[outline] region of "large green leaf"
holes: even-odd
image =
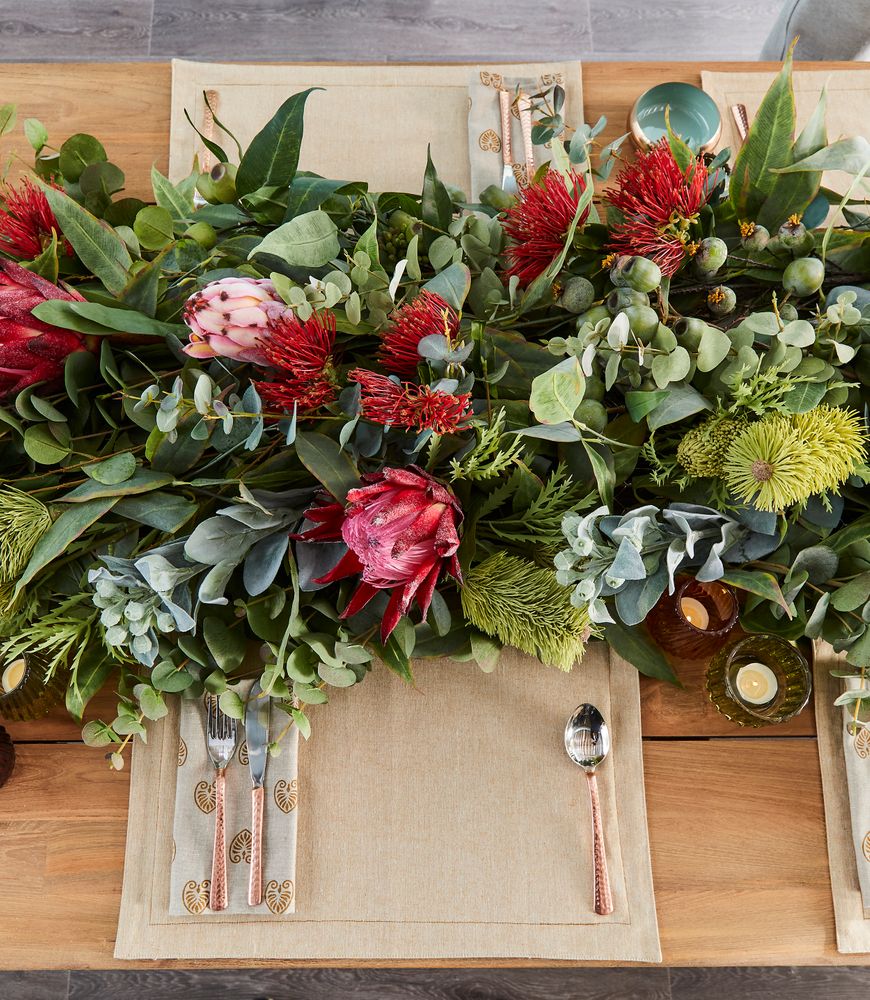
[[[255,136],[241,160],[236,177],[236,190],[239,198],[263,187],[287,187],[294,178],[298,163],[303,133],[303,123],[305,103],[312,90],[324,88],[311,88],[294,95],[284,102],[266,126]]]
[[[737,569],[731,569],[721,578],[721,582],[746,591],[761,597],[778,605],[785,611],[787,616],[791,619],[792,613],[775,576],[768,572]]]
[[[105,286],[110,293],[118,296],[127,283],[132,260],[126,246],[120,236],[107,224],[102,222],[66,194],[44,183],[42,188],[61,229],[82,262]]]
[[[583,399],[586,381],[578,358],[572,355],[532,380],[529,404],[532,412],[540,423],[554,424],[572,420],[575,412]]]
[[[168,211],[175,221],[187,220],[192,217],[194,208],[192,199],[188,198],[159,171],[156,166],[152,166],[151,173],[151,181],[156,203],[160,207]]]
[[[792,80],[792,56],[790,51],[782,68],[762,101],[745,142],[736,157],[730,181],[730,200],[738,219],[757,220],[762,207],[774,188],[777,178],[771,171],[790,164],[795,126],[795,107]]]
[[[367,185],[363,183],[334,180],[311,174],[299,173],[294,178],[290,186],[289,195],[284,221],[289,221],[297,216],[316,210],[329,198],[335,194],[361,193],[367,190]]]
[[[318,432],[299,432],[296,436],[295,446],[300,460],[308,470],[328,491],[331,495],[343,501],[350,489],[356,488],[360,486],[359,473],[349,454],[342,450],[337,442]]]
[[[101,645],[97,644],[91,647],[83,654],[74,678],[71,681],[66,693],[66,709],[77,721],[81,722],[86,705],[100,690],[114,671],[117,664]]]
[[[288,264],[307,267],[321,267],[338,256],[340,249],[337,227],[331,218],[325,212],[318,210],[297,216],[266,235],[264,239],[250,251],[249,259],[258,254],[269,254],[280,258]]]
[[[99,497],[116,497],[142,494],[170,485],[174,480],[174,475],[141,468],[124,481],[113,483],[100,482],[94,479],[86,482],[59,498],[62,502],[73,503],[84,503]]]
[[[179,530],[199,509],[196,503],[179,496],[163,491],[159,491],[141,495],[125,496],[120,499],[115,508],[117,514],[167,533],[173,533]]]
[[[178,334],[183,328],[178,325],[161,322],[134,310],[107,306],[94,302],[67,301],[54,299],[41,303],[32,310],[33,315],[49,324],[89,334],[104,335],[116,332],[159,337]]]
[[[430,292],[438,295],[455,309],[460,311],[467,296],[471,285],[471,276],[469,268],[463,263],[459,262],[450,265],[427,282],[423,287]]]
[[[451,220],[453,210],[450,196],[445,186],[439,178],[431,157],[431,150],[427,148],[427,165],[425,170],[421,206],[421,214],[424,225],[423,238],[423,245],[426,250],[437,236],[446,232]]]
[[[809,151],[792,163],[777,169],[779,173],[795,173],[809,171],[837,170],[856,175],[865,170],[870,159],[870,142],[861,136],[839,140],[824,148],[818,148],[814,151]]]
[[[47,565],[65,552],[68,546],[111,509],[117,501],[116,496],[96,498],[70,507],[62,513],[36,545],[29,561],[17,583],[15,593],[17,594]]]
[[[659,649],[649,638],[641,626],[628,627],[620,623],[604,624],[605,641],[615,650],[617,654],[630,663],[640,672],[648,676],[673,683],[679,682],[670,664]]]

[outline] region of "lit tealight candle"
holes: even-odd
[[[709,629],[710,617],[708,610],[699,600],[689,597],[683,597],[680,601],[680,607],[683,616],[690,625],[698,629],[704,630]]]
[[[6,667],[0,677],[0,686],[3,694],[8,694],[12,692],[22,683],[26,670],[26,663],[23,658],[19,658],[9,663]]]
[[[778,690],[778,682],[773,670],[765,664],[758,662],[751,662],[739,668],[735,678],[735,686],[742,700],[749,704],[756,705],[763,705],[772,701]]]

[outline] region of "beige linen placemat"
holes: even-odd
[[[214,914],[207,907],[211,875],[216,802],[214,768],[206,751],[204,706],[201,700],[182,702],[179,711],[179,730],[170,888],[170,913],[175,916],[211,918]],[[295,724],[281,743],[280,755],[268,758],[264,780],[262,902],[253,912],[267,916],[295,910],[295,878],[298,802],[297,774],[298,734]],[[252,847],[251,785],[244,721],[237,724],[237,752],[227,771],[225,797],[228,903],[227,912],[249,914],[248,894]],[[271,715],[272,736],[288,721],[284,713],[274,709]],[[252,682],[247,680],[236,689],[242,698],[247,698]]]
[[[803,128],[816,106],[823,87],[827,87],[827,126],[829,141],[866,133],[870,119],[870,70],[866,69],[827,71],[795,71],[793,77],[798,134]],[[722,117],[722,136],[718,148],[730,147],[733,157],[741,146],[730,108],[737,103],[743,103],[752,122],[764,96],[776,74],[771,72],[723,72],[701,71],[702,87],[715,101]],[[847,192],[854,178],[842,172],[825,172],[822,183],[843,195]]]
[[[597,642],[569,676],[509,651],[493,675],[447,660],[418,662],[415,691],[381,665],[357,688],[332,691],[330,704],[313,714],[313,734],[299,751],[298,891],[295,914],[280,919],[219,914],[198,921],[169,914],[169,842],[177,771],[177,710],[152,728],[149,744],[137,746],[133,762],[124,885],[115,955],[120,958],[388,959],[517,958],[640,961],[660,961],[644,798],[638,677],[634,669]],[[580,701],[596,702],[610,722],[614,748],[599,775],[615,906],[612,916],[593,915],[592,850],[587,787],[581,771],[565,755],[562,736],[565,721]]]
[[[864,908],[857,866],[864,861],[870,868],[870,857],[864,857],[864,838],[854,826],[849,794],[866,801],[868,789],[864,787],[859,792],[853,781],[859,776],[858,768],[847,768],[846,753],[855,753],[857,764],[870,764],[870,746],[863,743],[856,748],[853,738],[846,732],[843,709],[832,704],[842,690],[842,681],[831,676],[830,671],[844,664],[845,655],[835,653],[828,643],[816,642],[814,646],[814,673],[815,703],[829,861],[838,949],[842,953],[870,953],[870,908]],[[866,783],[870,768],[865,768],[863,776]]]
[[[571,122],[580,123],[583,117],[581,69],[579,62],[489,65],[477,68],[464,64],[445,65],[215,64],[174,60],[172,64],[172,97],[170,147],[170,177],[176,181],[189,173],[195,153],[205,160],[202,143],[184,117],[185,108],[204,135],[212,134],[229,150],[235,147],[212,124],[201,94],[206,90],[218,118],[234,130],[244,148],[283,102],[294,93],[317,85],[326,91],[312,93],[307,101],[300,167],[334,179],[365,180],[372,191],[421,191],[428,144],[441,179],[460,187],[470,199],[477,198],[469,153],[469,78],[472,73],[503,76],[512,80],[562,78]],[[502,162],[497,150],[480,148],[481,156]],[[522,163],[522,143],[515,144],[516,156]]]

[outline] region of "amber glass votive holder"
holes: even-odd
[[[710,699],[719,712],[738,725],[756,727],[784,722],[796,716],[808,703],[812,689],[811,672],[806,660],[797,648],[789,642],[773,634],[752,634],[731,643],[717,653],[712,660],[706,673],[706,686]],[[776,681],[776,690],[770,700],[762,704],[754,704],[747,701],[738,688],[737,677],[742,667],[760,664],[771,671]]]
[[[690,577],[678,579],[674,595],[663,594],[646,619],[648,630],[661,649],[681,659],[707,659],[722,647],[737,623],[739,607],[736,595],[731,588],[717,582],[702,582]]]
[[[3,687],[0,680],[0,716],[11,721],[30,721],[41,718],[63,699],[66,689],[66,676],[58,670],[50,679],[46,680],[46,662],[38,654],[26,653],[21,658],[23,662],[23,672],[14,687],[7,691]],[[1,663],[0,668],[0,679],[8,676],[9,663]]]

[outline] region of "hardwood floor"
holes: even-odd
[[[780,6],[773,0],[657,0],[541,0],[533,5],[524,0],[244,0],[86,0],[77,4],[64,0],[0,0],[0,61],[55,61],[189,58],[204,59],[315,61],[320,60],[395,61],[542,60],[572,58],[617,60],[714,59],[756,59]]]

